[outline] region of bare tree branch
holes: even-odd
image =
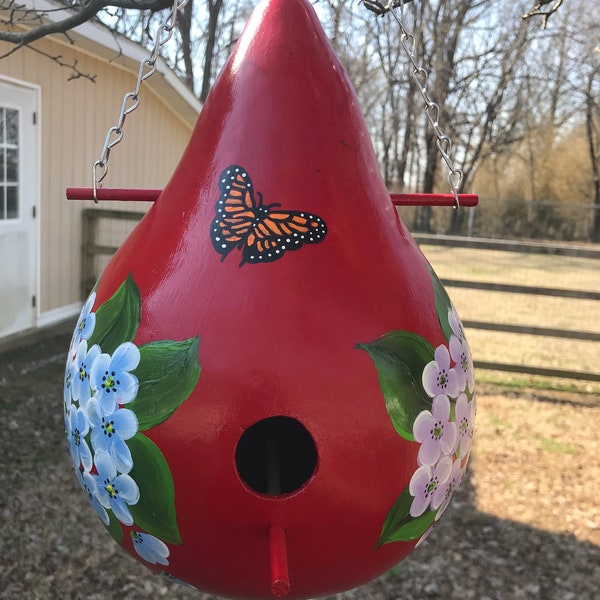
[[[362,0],[362,4],[369,10],[375,13],[380,16],[385,14],[392,9],[408,3],[412,2],[412,0],[389,0],[387,4],[383,4],[377,0]]]
[[[522,19],[525,20],[535,16],[543,16],[543,28],[545,29],[547,25],[548,20],[554,13],[558,11],[564,0],[538,0],[533,9],[529,12],[522,15]],[[542,10],[542,6],[549,4],[554,1],[553,5],[550,9],[546,10]]]
[[[69,63],[64,61],[62,55],[54,55],[50,54],[30,45],[26,45],[27,48],[57,63],[59,66],[71,69],[71,73],[67,80],[70,81],[81,78],[86,79],[95,84],[96,76],[89,73],[85,73],[79,70],[78,65],[78,60],[76,59]]]
[[[169,7],[172,3],[168,0],[83,0],[81,5],[66,4],[64,8],[57,7],[57,10],[63,10],[69,14],[63,19],[55,21],[49,21],[43,18],[52,11],[41,12],[30,9],[25,5],[11,2],[9,8],[0,8],[0,14],[9,10],[9,15],[2,17],[3,24],[8,27],[16,25],[26,25],[26,19],[35,20],[39,23],[34,27],[16,31],[12,30],[0,30],[0,40],[15,44],[21,47],[51,34],[64,33],[94,18],[102,10],[108,8],[117,8],[158,11]]]

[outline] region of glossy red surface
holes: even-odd
[[[271,598],[270,527],[274,524],[284,527],[291,598],[313,597],[356,586],[384,572],[412,551],[415,542],[396,542],[375,548],[387,512],[410,479],[416,464],[417,445],[398,437],[391,424],[371,358],[355,344],[373,340],[395,328],[418,333],[435,345],[445,342],[436,317],[432,285],[423,256],[399,219],[382,179],[356,96],[309,3],[304,0],[269,0],[257,8],[202,111],[187,150],[166,189],[108,265],[98,287],[96,306],[107,300],[131,272],[142,293],[142,316],[135,343],[200,336],[201,375],[194,392],[166,422],[146,432],[164,454],[173,474],[178,522],[184,544],[170,547],[169,574],[224,597]],[[222,261],[209,236],[219,194],[219,174],[231,164],[243,165],[266,204],[280,202],[285,209],[309,211],[327,222],[328,234],[320,243],[305,245],[268,264],[242,264],[237,248]],[[257,493],[242,481],[236,469],[235,450],[243,432],[260,420],[278,416],[290,417],[300,422],[311,435],[318,457],[315,474],[297,491],[279,496]],[[130,537],[125,534],[124,545],[133,554]]]

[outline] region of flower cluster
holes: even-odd
[[[417,457],[418,467],[410,480],[409,491],[413,498],[410,510],[411,517],[420,517],[427,509],[437,512],[435,518],[436,522],[448,505],[465,472],[470,450],[475,414],[475,397],[472,359],[460,321],[455,311],[451,309],[447,315],[452,332],[448,346],[440,345],[435,350],[434,359],[425,366],[422,375],[423,388],[432,400],[432,409],[420,412],[413,424],[413,437],[420,445]]]
[[[130,526],[135,523],[129,508],[138,502],[140,497],[139,486],[129,474],[133,467],[133,457],[126,442],[138,433],[138,420],[136,414],[125,406],[135,399],[139,388],[139,381],[133,373],[140,361],[140,351],[131,341],[120,344],[111,355],[103,352],[98,343],[88,347],[96,326],[96,316],[92,309],[95,299],[95,291],[89,297],[82,310],[71,341],[64,378],[64,412],[67,440],[78,480],[90,503],[106,526],[110,524],[110,512],[124,525]],[[162,541],[147,534],[136,533],[134,547],[140,556],[149,562],[167,564],[168,550]]]

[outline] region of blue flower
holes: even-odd
[[[72,395],[72,378],[70,361],[68,361],[65,370],[63,390],[63,396],[64,400],[65,410],[67,410],[71,403]]]
[[[151,564],[156,564],[169,565],[168,559],[170,552],[166,544],[159,539],[151,535],[131,530],[131,535],[136,553],[144,560]]]
[[[108,526],[110,522],[109,516],[105,509],[100,503],[97,496],[98,495],[96,482],[90,473],[77,470],[76,474],[83,491],[87,494],[88,500],[104,524]]]
[[[65,379],[65,398],[70,390],[70,386],[73,376],[73,363],[76,359],[77,351],[78,347],[82,340],[88,340],[91,336],[95,328],[96,316],[91,310],[96,297],[95,291],[89,297],[84,306],[80,314],[71,339],[68,355]],[[71,402],[69,398],[66,402]]]
[[[87,340],[82,340],[77,347],[75,360],[71,362],[70,369],[70,376],[71,393],[74,400],[79,402],[80,406],[85,407],[91,396],[90,377],[90,372],[95,360],[101,353],[100,347],[96,344],[91,347],[88,352]]]
[[[139,383],[137,377],[129,373],[138,366],[140,358],[139,348],[130,342],[125,342],[117,347],[113,355],[101,354],[95,359],[91,368],[90,377],[91,385],[102,411],[106,415],[111,414],[115,409],[117,404],[123,405],[132,401],[137,394]]]
[[[132,525],[134,521],[127,505],[135,505],[139,499],[139,489],[136,483],[129,475],[125,474],[117,475],[117,471],[115,463],[107,452],[103,450],[100,450],[95,453],[94,462],[97,470],[97,474],[94,478],[97,486],[97,497],[101,505],[106,509],[112,509],[117,519],[126,525]]]
[[[74,345],[77,346],[81,340],[88,340],[91,336],[95,328],[96,316],[94,312],[90,312],[95,301],[96,293],[92,292],[83,307],[76,325],[73,336]]]
[[[66,435],[75,469],[79,470],[81,464],[84,468],[88,472],[91,468],[93,463],[91,453],[85,437],[89,431],[89,424],[88,419],[84,410],[73,405],[71,405],[65,417],[66,427]]]
[[[122,473],[128,473],[133,466],[133,462],[130,450],[125,442],[136,434],[138,430],[138,420],[134,412],[128,409],[118,408],[108,416],[103,414],[96,400],[92,399],[87,406],[89,420],[92,426],[91,443],[95,451],[104,450],[110,455],[114,462],[118,471]]]

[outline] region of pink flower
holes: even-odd
[[[447,395],[440,395],[433,399],[431,412],[426,410],[419,413],[413,425],[413,435],[415,440],[421,444],[417,458],[419,465],[433,466],[442,455],[451,455],[454,451],[457,438],[456,424],[450,421],[450,403]]]
[[[436,522],[439,519],[449,504],[456,489],[457,489],[461,482],[465,472],[461,465],[462,461],[457,459],[453,464],[448,479],[440,486],[439,493],[442,499],[438,512],[435,517]]]
[[[450,350],[450,354],[455,363],[455,371],[457,378],[458,387],[460,391],[467,391],[472,394],[474,387],[474,375],[471,354],[469,347],[465,339],[460,339],[455,336],[451,336],[449,344]]]
[[[455,419],[457,430],[457,435],[458,439],[457,446],[457,455],[460,459],[466,456],[470,449],[473,433],[473,429],[475,417],[475,399],[469,402],[466,395],[463,393],[458,396],[455,408]]]
[[[442,394],[453,397],[457,395],[459,391],[458,382],[454,368],[450,368],[450,356],[447,346],[441,345],[436,348],[433,360],[425,366],[422,376],[422,384],[427,394],[432,398]]]
[[[436,510],[441,504],[444,499],[445,491],[443,484],[448,480],[452,467],[452,461],[450,457],[444,456],[435,467],[425,466],[419,467],[413,475],[409,484],[409,492],[414,498],[410,510],[411,517],[418,517],[424,513],[426,509]]]

